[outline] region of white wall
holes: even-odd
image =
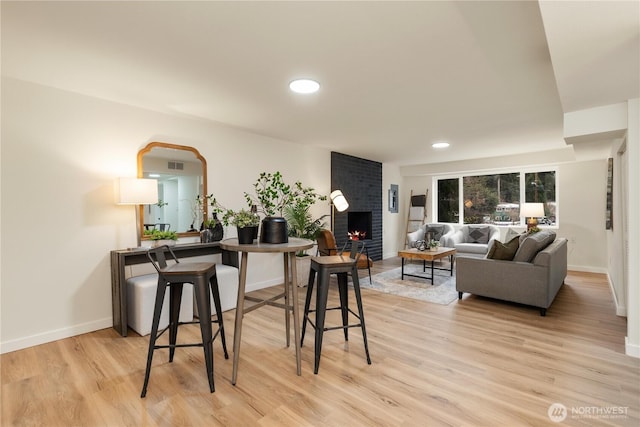
[[[640,98],[635,98],[622,103],[565,113],[565,135],[568,142],[595,142],[600,145],[612,141],[610,156],[614,158],[614,194],[613,205],[614,219],[613,230],[605,233],[607,261],[607,271],[615,301],[617,305],[616,310],[618,314],[627,316],[627,334],[625,346],[626,354],[640,358],[640,265],[637,261],[640,257],[640,226],[637,220],[640,216],[640,124]],[[622,178],[627,182],[625,187],[628,204],[624,206],[622,193],[615,194]],[[622,143],[617,138],[624,138],[626,152],[624,158],[616,157]],[[627,231],[619,231],[623,221],[627,226]],[[616,175],[616,171],[625,170],[627,175]],[[625,161],[624,170],[620,161]],[[630,262],[624,263],[625,258]]]
[[[601,139],[605,135],[621,136],[625,133],[628,125],[627,114],[627,102],[624,102],[616,104],[596,107],[584,110],[569,112],[564,115],[563,130],[564,139],[569,143],[580,142],[586,139]]]
[[[288,182],[298,180],[324,194],[330,191],[330,151],[304,147],[193,119],[175,117],[122,105],[13,79],[2,78],[2,202],[1,329],[1,351],[5,352],[89,331],[110,327],[112,322],[109,254],[111,250],[135,246],[135,213],[131,206],[114,205],[113,182],[118,176],[136,176],[136,154],[147,142],[158,141],[193,146],[208,160],[208,189],[229,207],[245,207],[243,192],[248,191],[261,171],[281,171]],[[251,257],[247,289],[278,283],[282,277],[282,263],[273,261],[276,256],[257,254]],[[317,215],[329,213],[329,204],[313,207]],[[226,230],[227,236],[235,235],[234,230]]]
[[[629,203],[626,210],[628,220],[627,255],[629,262],[627,269],[628,288],[627,293],[627,321],[626,354],[636,357],[640,357],[640,262],[640,223],[638,219],[640,215],[640,97],[628,101],[628,128],[627,132],[628,176]]]
[[[624,253],[626,245],[626,236],[623,232],[623,222],[627,220],[626,213],[622,211],[628,202],[628,182],[622,182],[622,177],[627,175],[626,169],[628,166],[628,155],[622,156],[619,152],[626,150],[626,138],[616,142],[612,148],[611,155],[614,161],[613,170],[614,174],[613,193],[614,208],[612,213],[613,225],[613,229],[607,231],[608,267],[609,281],[614,292],[614,296],[617,314],[625,317],[627,312],[626,307],[627,302],[625,285],[626,267],[624,260]],[[623,199],[627,200],[625,203]]]
[[[606,160],[595,161],[559,163],[557,178],[559,193],[559,225],[556,230],[558,236],[569,238],[568,253],[569,268],[573,270],[606,273],[607,255],[598,244],[606,240],[605,230]],[[421,175],[404,176],[400,201],[400,217],[406,221],[408,203],[410,191],[422,193],[425,188],[429,189],[428,206],[428,221],[434,221],[432,198],[433,194],[432,181],[433,174],[427,173],[430,168],[426,165],[420,168]],[[483,170],[473,168],[478,166],[478,161],[466,161],[447,164],[446,169],[441,165],[433,165],[434,174],[466,172],[471,171],[479,172]],[[504,168],[523,166],[521,156],[495,158],[493,162],[485,158],[482,163],[484,170],[497,170]],[[507,226],[502,231],[502,237],[506,234]],[[404,239],[397,244],[404,245]]]
[[[406,225],[401,219],[406,217],[406,212],[403,217],[402,205],[403,201],[402,197],[398,196],[398,213],[393,213],[389,212],[389,201],[388,194],[391,184],[399,185],[399,193],[403,192],[403,180],[398,166],[391,164],[382,164],[383,178],[382,191],[383,209],[383,213],[382,217],[383,221],[383,259],[389,258],[397,256],[398,246],[398,239],[403,236]]]

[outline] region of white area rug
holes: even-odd
[[[401,280],[401,267],[382,273],[377,274],[372,276],[372,284],[368,276],[360,278],[360,283],[361,287],[382,292],[444,305],[448,305],[457,298],[457,292],[455,286],[455,267],[454,270],[454,276],[451,276],[449,271],[435,270],[435,276],[434,285],[431,285],[431,280],[427,278],[421,278],[409,277],[405,275],[404,280]],[[430,267],[427,262],[427,272],[422,272],[422,263],[405,264],[405,273],[430,276]],[[439,264],[436,263],[435,267],[440,268],[449,268],[449,262],[443,262]]]

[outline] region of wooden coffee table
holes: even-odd
[[[449,271],[451,276],[453,276],[454,256],[456,252],[456,248],[439,247],[434,251],[429,250],[421,251],[415,248],[403,250],[398,252],[398,256],[402,258],[401,276],[401,280],[404,280],[404,276],[408,276],[427,279],[431,280],[432,286],[434,282],[434,270],[440,270]],[[426,262],[431,261],[431,276],[425,276],[410,274],[404,272],[405,259],[417,259],[423,261],[423,271],[426,271]],[[450,269],[440,268],[434,268],[434,261],[447,257],[448,255],[450,258]]]

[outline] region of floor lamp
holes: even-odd
[[[156,179],[126,178],[117,178],[115,189],[116,204],[121,205],[134,205],[136,214],[136,223],[137,247],[141,247],[141,238],[142,234],[141,227],[140,209],[139,205],[146,205],[158,203],[158,185]]]
[[[334,225],[335,227],[335,210],[342,212],[348,209],[349,205],[346,199],[343,194],[340,190],[335,190],[330,194],[330,198],[332,203],[331,230],[335,234]]]

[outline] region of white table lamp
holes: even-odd
[[[134,205],[136,214],[137,247],[141,247],[141,239],[140,212],[139,205],[146,205],[158,203],[158,184],[156,179],[130,178],[121,177],[116,180],[115,191],[116,204],[121,205]]]
[[[544,217],[544,203],[525,203],[521,205],[520,213],[522,217],[528,218],[527,223],[527,230],[533,227],[536,227],[538,223],[537,218]]]

